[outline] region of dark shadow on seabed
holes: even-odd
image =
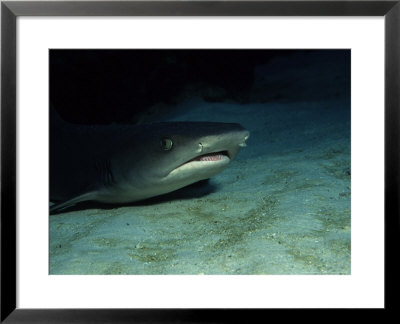
[[[112,204],[102,203],[94,201],[87,201],[78,203],[75,205],[52,213],[49,215],[54,215],[61,214],[67,212],[77,211],[91,209],[95,209],[108,210],[123,207],[146,206],[150,206],[158,203],[162,203],[168,201],[191,199],[205,197],[210,194],[218,190],[218,185],[214,183],[208,179],[206,179],[169,193],[162,195],[154,197],[141,201],[133,203],[117,204]]]

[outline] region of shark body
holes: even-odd
[[[139,125],[83,126],[71,125],[52,117],[50,124],[50,201],[57,203],[50,207],[50,213],[57,212],[83,201],[95,201],[116,204],[133,202],[164,194],[202,180],[207,179],[224,170],[245,144],[250,133],[240,125],[233,123],[193,122],[170,122]]]

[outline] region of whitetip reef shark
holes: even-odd
[[[238,153],[242,147],[246,146],[246,141],[249,137],[249,132],[240,125],[235,123],[203,122],[166,122],[138,125],[87,126],[70,124],[62,120],[52,107],[50,117],[50,201],[56,203],[50,207],[50,213],[59,212],[80,202],[87,201],[116,204],[129,203],[138,201],[171,192],[196,182],[210,178],[225,169]]]

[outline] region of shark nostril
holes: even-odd
[[[200,154],[203,150],[203,146],[202,143],[199,143],[198,146],[198,151]]]

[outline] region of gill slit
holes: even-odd
[[[106,186],[114,185],[115,181],[112,170],[110,160],[107,159],[96,163],[96,167],[99,172],[101,181]]]

